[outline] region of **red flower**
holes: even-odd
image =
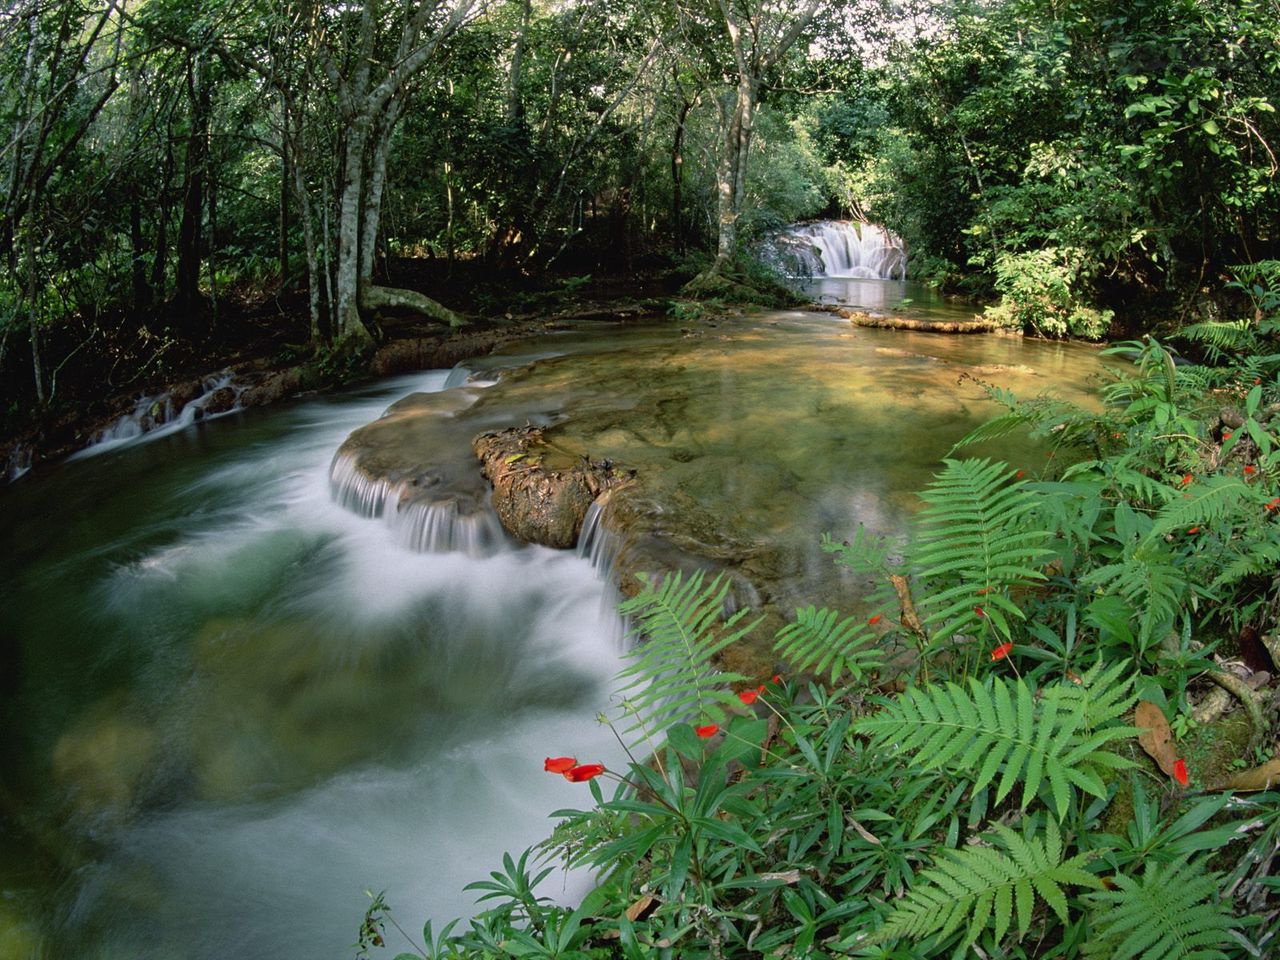
[[[719,730],[718,724],[710,724],[701,726],[695,728],[695,734],[701,738],[709,738],[715,735]]]
[[[1260,385],[1261,383],[1261,379],[1259,378],[1255,378],[1254,382],[1253,380],[1254,385]]]
[[[973,611],[977,617],[981,618],[985,618],[986,614],[981,606],[974,606]]]
[[[1015,479],[1022,479],[1025,475],[1025,471],[1022,470],[1018,470],[1015,475]]]
[[[1193,478],[1192,474],[1187,474],[1182,477],[1181,486],[1187,486],[1192,482]]]
[[[592,779],[597,776],[605,772],[605,767],[601,764],[585,764],[566,770],[563,774],[566,779],[572,782],[580,782]]]
[[[1245,476],[1251,476],[1256,473],[1256,467],[1251,464],[1250,465],[1246,465],[1243,469]]]
[[[1199,532],[1200,528],[1197,526],[1193,526],[1187,530],[1187,534],[1195,534]]]
[[[1264,509],[1268,511],[1276,510],[1280,505],[1280,497],[1276,497],[1264,505]]]
[[[544,762],[544,771],[552,773],[564,773],[577,765],[577,760],[573,757],[563,757],[553,758],[547,757]]]
[[[746,705],[750,705],[754,703],[759,696],[761,691],[758,689],[753,690],[746,690],[739,692],[738,696],[741,702]]]
[[[1007,642],[998,646],[992,650],[990,655],[992,661],[997,661],[1006,658],[1013,648],[1014,644],[1011,642]]]
[[[1224,441],[1229,440],[1232,435],[1232,431],[1224,431],[1222,437]]]
[[[873,616],[867,621],[869,625],[874,625],[879,622],[882,618],[882,616],[877,614],[878,615]]]
[[[771,682],[775,684],[780,684],[784,681],[780,674],[776,674],[771,678]]]
[[[1174,778],[1180,786],[1185,787],[1189,784],[1189,778],[1185,761],[1182,759],[1177,759],[1174,764],[1173,771]]]

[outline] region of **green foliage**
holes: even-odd
[[[810,606],[796,610],[796,620],[780,630],[775,639],[775,651],[795,669],[820,675],[830,670],[830,683],[835,686],[847,673],[854,682],[860,681],[867,672],[879,668],[883,662],[882,654],[871,646],[877,639],[864,620],[852,617],[841,619],[836,611]]]
[[[1081,303],[1079,289],[1082,279],[1080,263],[1082,251],[1044,248],[1024,253],[1003,253],[995,260],[995,287],[1004,296],[1000,304],[986,308],[985,315],[1004,326],[1032,331],[1042,336],[1063,337],[1069,336],[1097,340],[1104,336],[1113,317],[1112,310],[1098,310]]]
[[[717,654],[749,634],[759,622],[749,620],[746,608],[721,621],[731,582],[723,573],[706,584],[701,570],[686,579],[679,573],[665,575],[660,584],[652,578],[642,576],[643,590],[620,605],[620,613],[633,619],[633,633],[643,640],[631,652],[629,663],[620,674],[629,708],[635,716],[630,732],[640,728],[663,729],[676,722],[694,718],[704,722],[723,722],[726,710],[737,701],[726,685],[744,678],[737,674],[721,672],[712,663]]]
[[[889,915],[884,927],[876,932],[876,940],[904,936],[918,940],[936,934],[940,939],[966,925],[961,943],[972,945],[987,926],[992,924],[994,941],[1001,942],[1010,929],[1016,912],[1018,940],[1028,935],[1037,899],[1044,901],[1064,924],[1069,920],[1065,885],[1100,887],[1098,878],[1084,869],[1090,855],[1081,854],[1065,859],[1060,829],[1049,819],[1042,838],[1031,834],[1021,835],[999,823],[993,826],[988,846],[980,844],[946,852],[933,867],[922,871],[921,881]]]
[[[1099,891],[1089,896],[1098,932],[1087,953],[1119,960],[1190,960],[1217,960],[1229,956],[1224,948],[1235,945],[1231,932],[1237,923],[1218,898],[1220,877],[1183,858],[1168,864],[1148,862],[1140,878],[1117,874],[1111,880],[1116,889]]]
[[[1012,636],[1010,618],[1021,619],[1026,616],[1009,595],[1010,590],[1045,578],[1034,565],[1050,555],[1044,544],[1049,534],[1024,523],[1037,501],[1025,483],[1014,479],[1006,464],[975,460],[947,460],[945,468],[920,496],[928,504],[922,512],[914,558],[920,579],[930,585],[925,599],[918,604],[926,625],[933,626],[935,642],[961,631],[992,628],[1002,637]]]
[[[1115,723],[1115,714],[1129,709],[1136,698],[1132,693],[1132,679],[1119,683],[1116,669],[1102,673],[1099,666],[1085,678],[1091,697],[1108,706],[1106,723],[1090,717],[1084,701],[1071,684],[1058,683],[1034,692],[1026,682],[993,677],[985,685],[971,678],[967,689],[953,682],[909,689],[875,715],[859,721],[855,728],[886,749],[897,749],[911,755],[912,763],[926,770],[941,768],[968,774],[975,794],[999,778],[994,802],[1001,803],[1019,781],[1023,786],[1019,807],[1026,809],[1044,786],[1059,820],[1067,815],[1076,788],[1105,800],[1105,771],[1127,767],[1129,762],[1105,749],[1110,742],[1135,735],[1136,729]]]

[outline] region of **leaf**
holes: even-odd
[[[1172,742],[1173,736],[1170,726],[1161,708],[1150,701],[1142,700],[1137,705],[1135,712],[1135,726],[1142,728],[1144,732],[1139,736],[1138,740],[1144,751],[1154,759],[1165,774],[1172,777],[1174,773],[1174,765],[1178,758]]]
[[[505,458],[504,463],[508,465],[514,464],[527,457],[528,454],[524,452],[513,454]]]
[[[1219,790],[1250,791],[1259,791],[1268,790],[1280,785],[1280,755],[1264,764],[1236,774],[1214,789]]]

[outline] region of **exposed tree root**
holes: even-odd
[[[364,309],[401,309],[410,310],[446,323],[451,327],[457,328],[465,325],[465,321],[455,313],[436,301],[418,292],[400,288],[370,285],[364,291],[360,302]]]

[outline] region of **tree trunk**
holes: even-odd
[[[27,272],[26,295],[31,350],[33,365],[33,377],[37,401],[40,406],[45,405],[46,397],[40,344],[39,317],[37,303],[38,286],[36,227],[37,223],[35,199],[33,193],[27,210]]]
[[[135,178],[130,184],[130,230],[132,297],[134,309],[140,311],[151,305],[152,291],[147,278],[142,221],[141,203],[139,195],[139,186]]]
[[[347,129],[343,165],[343,184],[339,202],[336,287],[337,311],[336,338],[342,345],[358,347],[373,341],[360,318],[360,271],[361,203],[364,185],[364,155],[369,133],[368,116],[359,116]]]
[[[282,106],[281,153],[281,178],[278,205],[278,244],[277,255],[281,288],[289,281],[289,235],[290,223],[289,192],[294,188],[292,164],[292,159],[287,132],[288,118],[286,110]]]
[[[687,116],[694,105],[692,101],[684,100],[677,120],[674,134],[671,157],[672,193],[672,204],[671,211],[673,240],[675,252],[682,255],[685,251],[685,241],[683,219],[683,149]]]
[[[208,159],[209,116],[211,99],[206,66],[198,58],[188,67],[188,88],[192,107],[191,128],[186,151],[184,176],[183,214],[179,229],[176,281],[176,301],[181,308],[192,309],[199,301],[199,278],[201,262],[202,222],[204,210],[204,193]]]

